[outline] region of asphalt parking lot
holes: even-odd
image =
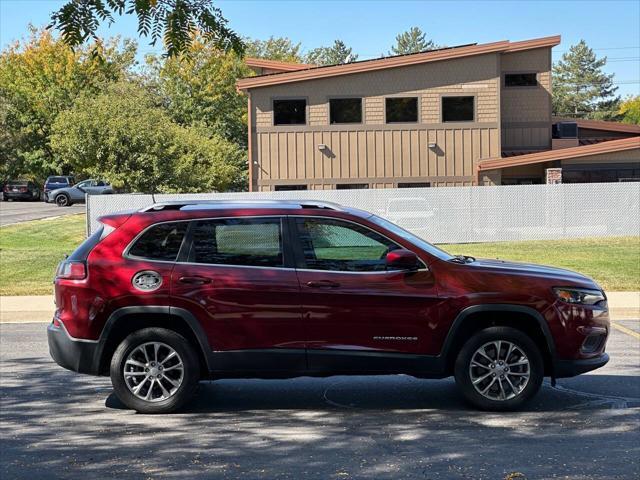
[[[631,479],[640,476],[640,341],[631,334],[613,330],[608,349],[613,359],[606,367],[587,375],[559,381],[558,389],[546,384],[525,412],[503,414],[488,413],[470,410],[461,400],[451,380],[420,380],[405,376],[306,378],[291,380],[229,380],[203,383],[196,401],[183,413],[161,416],[140,415],[123,408],[113,394],[109,379],[78,375],[59,368],[48,356],[44,324],[0,324],[1,423],[0,428],[0,479],[109,478],[394,479],[412,478],[427,479]],[[619,321],[631,331],[639,332],[640,320]]]
[[[85,213],[85,204],[78,204],[67,207],[58,207],[54,204],[46,203],[42,201],[33,202],[11,201],[2,201],[0,204],[0,226],[32,220],[48,218],[76,213]]]

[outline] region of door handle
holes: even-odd
[[[199,276],[184,276],[179,278],[179,282],[184,284],[201,285],[211,283],[212,280],[208,278]]]
[[[336,282],[328,280],[321,280],[317,281],[311,281],[307,282],[306,286],[313,288],[336,288],[340,287],[340,284]]]

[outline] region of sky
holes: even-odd
[[[330,45],[336,39],[342,40],[364,59],[378,57],[388,52],[397,34],[416,25],[437,43],[450,46],[475,42],[482,43],[503,40],[515,41],[558,34],[562,35],[562,43],[553,50],[554,61],[582,38],[600,56],[608,56],[606,71],[614,74],[621,95],[640,95],[640,1],[568,1],[552,0],[522,1],[388,1],[376,0],[346,1],[334,0],[312,1],[275,1],[219,0],[214,3],[220,7],[231,28],[243,36],[262,39],[272,36],[285,36],[302,44],[303,52],[319,46]],[[0,44],[2,48],[25,35],[29,23],[39,26],[47,25],[51,13],[67,2],[60,0],[0,0]],[[131,16],[117,17],[113,26],[101,28],[100,35],[106,37],[117,35],[138,39],[135,18]],[[144,37],[139,39],[141,54],[161,51],[160,46],[152,47]]]

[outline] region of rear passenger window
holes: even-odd
[[[280,267],[284,266],[281,226],[281,220],[277,218],[258,218],[246,219],[238,218],[232,219],[197,221],[193,233],[193,241],[190,254],[190,262],[206,264],[270,267]]]
[[[187,228],[188,222],[175,222],[173,223],[164,223],[152,226],[139,238],[129,250],[128,255],[134,257],[152,260],[171,261],[175,261],[179,252]]]

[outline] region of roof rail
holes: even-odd
[[[189,206],[189,210],[213,208],[266,208],[270,207],[275,208],[304,208],[317,209],[342,210],[342,206],[336,203],[323,201],[309,200],[291,200],[240,199],[236,200],[178,200],[155,203],[149,206],[143,208],[138,212],[148,212],[172,210],[180,210]]]

